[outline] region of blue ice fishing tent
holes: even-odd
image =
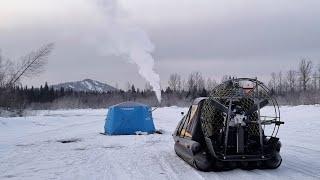
[[[155,131],[151,110],[151,107],[144,104],[139,103],[135,102],[125,102],[110,107],[107,116],[105,123],[104,130],[105,128],[105,134],[114,135],[125,135],[136,134],[138,131],[150,133],[154,133]]]

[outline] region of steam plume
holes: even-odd
[[[131,23],[125,18],[124,14],[115,1],[111,0],[103,0],[103,6],[105,11],[106,19],[107,29],[106,33],[107,37],[106,40],[108,40],[107,45],[108,46],[101,50],[112,54],[118,54],[127,59],[132,63],[137,64],[139,74],[151,85],[156,95],[158,101],[161,102],[161,97],[160,78],[158,74],[154,71],[154,60],[151,54],[154,50],[154,45],[150,40],[148,36],[142,29]]]

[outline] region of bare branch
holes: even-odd
[[[36,75],[40,73],[44,70],[44,67],[47,63],[47,59],[49,55],[53,49],[54,45],[53,43],[50,43],[46,45],[35,51],[33,51],[27,55],[23,57],[22,58],[21,64],[19,65],[18,66],[16,70],[8,84],[10,86],[14,85],[17,82],[23,77],[30,77]]]

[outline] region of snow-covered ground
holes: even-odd
[[[164,134],[121,136],[106,136],[99,134],[103,129],[106,110],[73,110],[35,111],[33,116],[14,118],[0,118],[0,179],[111,179],[220,179],[320,179],[320,106],[298,106],[294,107],[281,107],[282,120],[287,124],[281,127],[279,134],[283,145],[281,154],[283,158],[283,164],[276,170],[254,170],[248,171],[239,169],[223,172],[202,172],[195,170],[176,156],[173,147],[172,133],[181,117],[180,112],[187,111],[187,108],[170,107],[160,108],[153,113],[157,129],[164,129]],[[72,140],[77,141],[72,143],[60,143],[64,140]]]

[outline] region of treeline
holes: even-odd
[[[271,76],[269,81],[265,83],[270,89],[272,95],[276,97],[280,105],[293,105],[320,104],[320,64],[317,65],[313,62],[304,58],[297,64],[296,69],[292,69],[285,72],[281,71],[277,72],[272,72]],[[193,97],[199,95],[203,95],[210,91],[219,83],[214,79],[208,78],[206,79],[202,77],[201,73],[195,72],[190,74],[186,80],[182,79],[180,75],[176,74],[171,74],[168,83],[168,89],[174,93],[178,94],[182,91],[188,92]],[[232,76],[225,75],[219,82],[222,82],[228,79],[232,78]],[[200,93],[203,91],[205,93]]]
[[[177,90],[173,91],[169,87],[162,91],[162,100],[160,104],[158,102],[153,91],[149,88],[141,90],[133,85],[126,91],[122,90],[106,92],[80,92],[62,88],[58,89],[54,89],[46,83],[38,88],[19,87],[19,86],[8,89],[9,88],[0,88],[0,104],[2,109],[23,111],[25,109],[50,109],[73,108],[105,108],[124,101],[136,101],[148,104],[152,106],[170,106],[174,105],[181,106],[187,106],[195,97],[207,95],[207,91],[203,88],[200,92],[195,89],[194,91],[188,91],[182,90],[178,92]]]
[[[274,96],[276,96],[280,104],[285,105],[291,105],[314,104],[320,104],[320,64],[316,65],[310,60],[302,59],[297,66],[296,69],[292,69],[285,72],[281,71],[271,73],[271,77],[268,85],[272,92]]]
[[[188,106],[194,98],[202,96],[208,96],[211,90],[222,82],[232,77],[227,75],[218,81],[213,78],[204,78],[200,72],[193,72],[185,79],[176,73],[170,75],[168,81],[168,86],[162,89],[162,100],[159,104],[152,89],[148,83],[144,89],[136,88],[134,84],[128,84],[127,90],[121,90],[109,92],[80,92],[67,89],[54,89],[46,83],[38,88],[30,87],[22,87],[20,81],[21,77],[31,74],[38,74],[52,48],[52,45],[47,45],[37,51],[31,53],[23,58],[20,66],[16,66],[9,60],[3,59],[0,53],[0,109],[4,110],[23,112],[24,109],[49,109],[72,108],[105,108],[111,105],[126,101],[136,101],[148,104],[152,106]],[[303,59],[298,63],[296,68],[285,72],[281,71],[271,73],[270,81],[266,83],[270,89],[272,94],[277,97],[279,104],[283,105],[320,104],[320,65],[316,66],[311,60]],[[40,56],[43,59],[36,59]]]
[[[193,99],[200,96],[207,96],[207,92],[206,84],[202,76],[198,71],[190,74],[188,81],[184,84],[180,84],[181,77],[177,74],[173,74],[171,75],[168,83],[171,85],[161,91],[162,97],[161,104],[157,100],[155,94],[152,90],[151,86],[147,84],[145,88],[143,89],[136,88],[134,84],[128,84],[128,88],[126,90],[122,90],[106,92],[80,92],[62,88],[58,89],[54,89],[46,83],[38,88],[30,87],[25,86],[25,87],[18,86],[10,87],[0,87],[0,107],[3,109],[21,112],[25,109],[50,109],[73,108],[105,108],[124,101],[136,101],[154,106],[170,106],[174,105],[179,106],[188,106]],[[212,83],[206,83],[213,88],[216,84],[213,80]]]

